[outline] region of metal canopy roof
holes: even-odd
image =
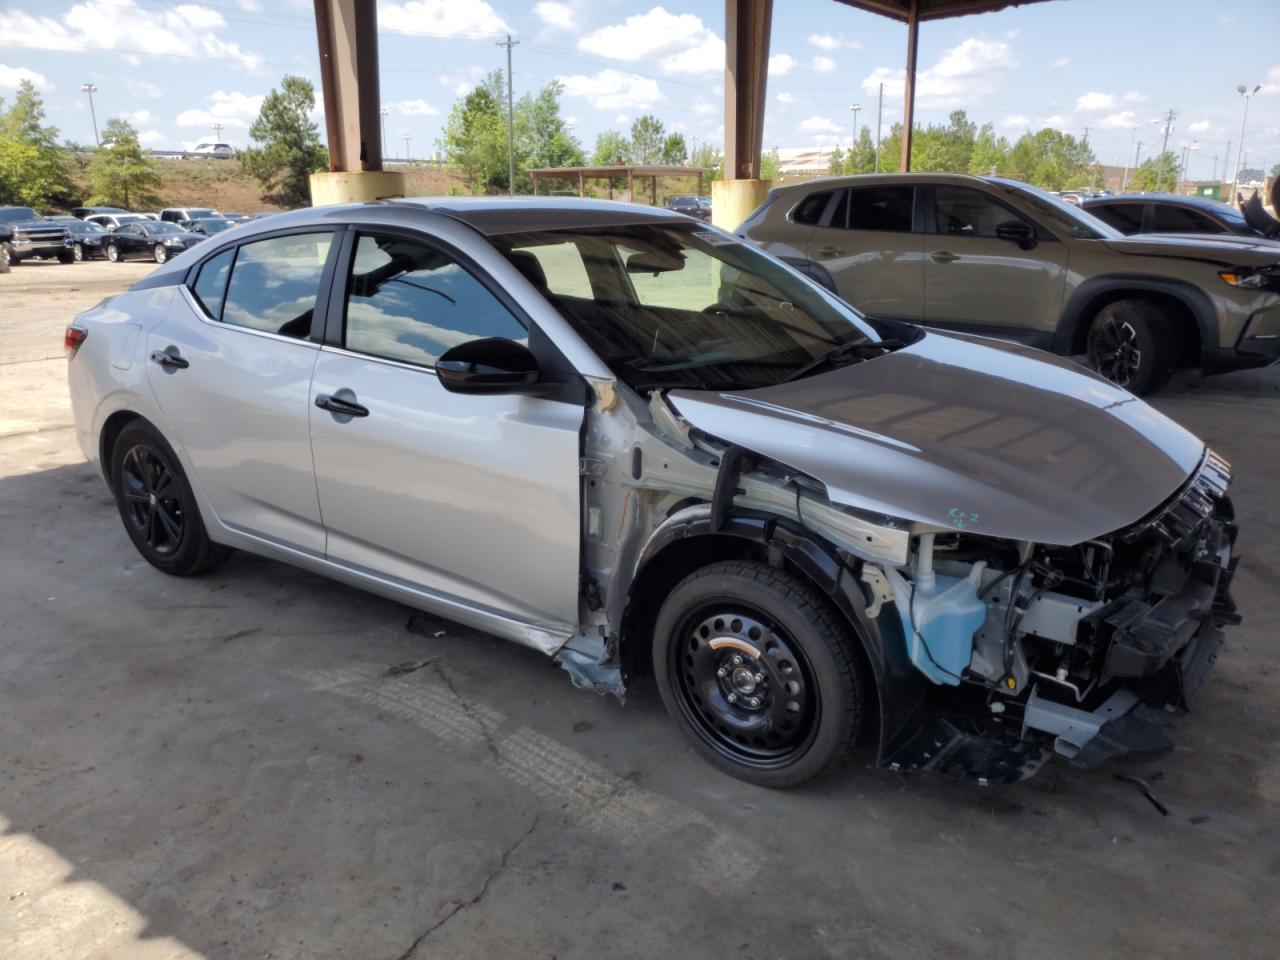
[[[1011,7],[1040,2],[1046,0],[836,0],[849,6],[885,16],[906,23],[911,19],[914,7],[915,16],[921,21],[935,20],[981,13],[993,12]]]

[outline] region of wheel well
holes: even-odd
[[[1201,354],[1201,339],[1199,326],[1190,307],[1177,296],[1154,291],[1117,289],[1103,292],[1094,297],[1080,314],[1083,320],[1076,331],[1072,349],[1073,354],[1086,352],[1089,330],[1095,317],[1106,306],[1122,300],[1139,300],[1156,305],[1173,326],[1176,346],[1176,365],[1181,366],[1199,366]]]
[[[144,420],[143,416],[131,411],[118,411],[109,416],[103,427],[100,437],[99,446],[99,461],[102,465],[102,472],[110,488],[112,484],[110,461],[110,456],[119,435],[128,424],[136,420]]]

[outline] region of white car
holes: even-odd
[[[187,156],[194,157],[209,157],[227,159],[235,157],[235,151],[229,144],[213,142],[201,142],[187,152]]]

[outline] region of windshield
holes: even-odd
[[[874,329],[853,309],[744,242],[697,225],[639,224],[618,227],[545,231],[504,235],[490,240],[543,293],[618,377],[638,390],[666,387],[743,389],[779,383],[838,346],[877,339]]]
[[[190,208],[186,211],[187,217],[185,218],[190,220],[208,218],[217,216],[216,211],[205,208]]]
[[[0,207],[0,222],[40,221],[44,219],[33,208],[27,207]]]
[[[140,214],[121,214],[119,215],[112,215],[118,224],[123,224],[132,223],[140,221],[145,221],[147,218]]]
[[[220,232],[233,226],[229,221],[219,218],[203,218],[192,222],[193,225],[198,224],[202,230],[210,234]]]
[[[174,224],[167,222],[144,220],[141,224],[142,229],[149,235],[154,235],[177,234],[186,232]]]
[[[1014,194],[1035,212],[1051,230],[1069,235],[1078,239],[1117,239],[1123,236],[1120,232],[1080,207],[1063,200],[1036,187],[1014,181],[992,178],[987,181],[994,186],[1001,187]]]

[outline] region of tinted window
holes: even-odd
[[[581,252],[573,242],[565,242],[514,248],[511,257],[513,262],[536,286],[557,295],[592,298],[593,292]],[[533,258],[535,265],[525,258]]]
[[[1144,205],[1140,203],[1120,203],[1116,204],[1090,205],[1087,211],[1125,234],[1135,234],[1141,232]]]
[[[301,338],[309,336],[321,276],[332,241],[330,233],[317,233],[272,238],[240,246],[228,284],[221,318],[224,322],[259,330]]]
[[[202,265],[192,291],[196,298],[212,318],[217,319],[221,317],[222,301],[226,288],[231,265],[235,252],[233,247],[211,258]]]
[[[800,202],[791,214],[793,222],[804,224],[816,224],[821,217],[832,194],[831,190],[810,195]]]
[[[384,358],[430,366],[449,348],[475,339],[497,337],[527,342],[525,329],[485,286],[448,256],[413,241],[390,237],[361,236],[358,240],[349,283],[345,319],[345,346],[352,350]]]
[[[913,219],[914,188],[909,186],[882,186],[850,189],[847,225],[851,229],[902,232],[911,232]]]
[[[1163,233],[1222,233],[1226,231],[1206,215],[1187,208],[1166,204],[1156,204],[1153,208],[1153,221],[1152,232]]]
[[[941,185],[934,188],[936,225],[937,233],[948,236],[996,238],[996,226],[1002,223],[1021,220],[1014,213],[984,193],[974,189]]]

